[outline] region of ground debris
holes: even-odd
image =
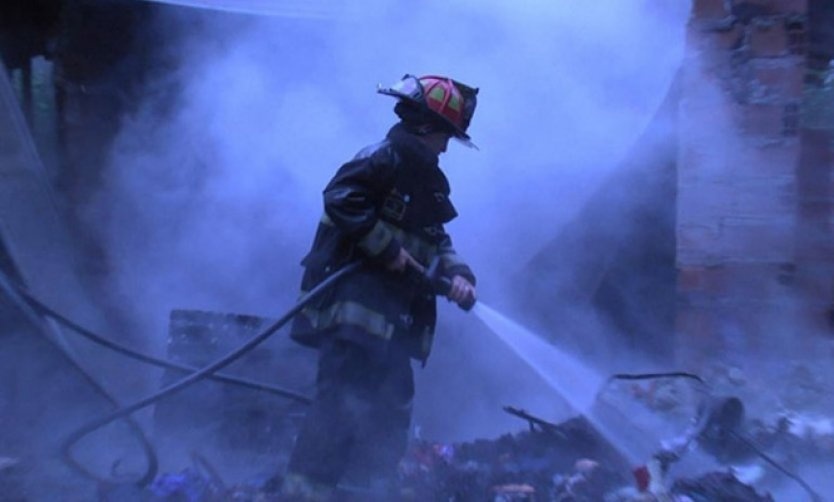
[[[691,438],[704,453],[709,453],[723,466],[695,477],[669,477],[670,460],[659,452],[642,466],[631,465],[581,416],[557,424],[548,422],[511,407],[510,412],[528,422],[530,429],[494,438],[458,443],[445,443],[422,440],[412,441],[400,467],[400,487],[396,498],[374,496],[368,489],[347,485],[338,491],[339,500],[445,501],[452,502],[479,501],[506,502],[705,502],[710,501],[773,502],[771,495],[759,493],[751,484],[776,479],[785,478],[755,455],[749,444],[755,444],[781,463],[791,468],[799,458],[826,458],[830,452],[832,432],[828,421],[803,415],[784,416],[773,426],[759,420],[748,420],[740,430],[750,441],[737,444],[729,439],[742,436],[705,434],[713,429],[707,427]],[[280,475],[269,482],[226,486],[221,479],[225,475],[197,455],[193,466],[177,473],[160,475],[144,496],[133,499],[122,496],[103,500],[214,502],[218,501],[267,502],[280,500]],[[720,398],[716,410],[723,410],[737,400]]]
[[[563,502],[601,500],[605,492],[629,482],[627,477],[618,473],[627,472],[623,459],[593,431],[584,419],[577,418],[555,426],[505,435],[493,440],[480,440],[452,445],[421,441],[413,444],[401,465],[402,483],[406,490],[414,495],[414,500],[444,500],[455,501],[484,500],[507,501],[528,500],[545,501],[550,500]]]
[[[671,491],[678,496],[686,496],[694,502],[703,502],[719,500],[729,502],[771,502],[775,500],[769,495],[760,495],[751,486],[744,484],[733,475],[729,473],[713,472],[696,479],[680,479],[675,482]]]

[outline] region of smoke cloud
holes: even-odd
[[[600,0],[582,5],[571,1],[503,1],[387,2],[375,0],[352,6],[337,2],[310,15],[262,17],[186,9],[162,10],[160,44],[167,44],[169,66],[161,69],[119,131],[101,190],[86,212],[97,228],[110,262],[112,288],[149,346],[162,351],[171,308],[196,308],[276,317],[295,301],[301,270],[298,263],[309,247],[321,210],[321,190],[335,170],[363,146],[380,140],[394,120],[392,99],[374,94],[376,83],[389,84],[405,73],[447,75],[480,89],[478,108],[470,132],[480,152],[453,143],[440,161],[452,184],[452,198],[462,216],[448,227],[461,254],[467,257],[479,277],[480,296],[491,305],[513,294],[512,275],[570,220],[590,194],[608,177],[649,121],[664,97],[682,58],[689,3],[675,0]],[[415,422],[422,425],[425,436],[452,440],[495,434],[520,425],[501,415],[500,404],[538,405],[546,417],[563,407],[536,376],[508,354],[473,317],[444,306],[434,357],[419,375]]]

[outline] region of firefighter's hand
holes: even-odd
[[[398,256],[386,264],[386,268],[391,271],[404,272],[407,267],[413,267],[422,273],[424,271],[424,267],[411,256],[405,248],[400,248]]]
[[[459,275],[455,275],[452,279],[449,293],[447,297],[452,301],[460,305],[473,302],[476,298],[476,291],[474,286],[465,278]]]

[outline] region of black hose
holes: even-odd
[[[708,384],[699,376],[692,373],[676,371],[677,372],[661,372],[649,373],[631,374],[623,373],[611,375],[600,387],[597,392],[596,397],[599,398],[611,383],[617,380],[633,381],[642,380],[650,380],[662,378],[684,378],[693,380],[698,382],[705,388],[709,388]]]
[[[69,328],[90,341],[118,353],[151,365],[184,373],[195,373],[199,368],[155,357],[115,342],[91,331],[55,311],[36,299],[26,290],[18,287],[18,292],[31,307],[42,314],[52,318],[57,322]],[[283,397],[307,404],[311,403],[311,397],[286,389],[256,381],[219,373],[208,375],[210,379],[225,383],[233,384],[260,391],[265,391]]]
[[[751,440],[734,431],[730,430],[729,433],[734,437],[740,441],[757,455],[784,475],[793,480],[803,488],[809,496],[812,502],[823,502],[822,497],[804,480],[796,474],[788,470],[768,455]]]
[[[18,294],[17,289],[1,270],[0,273],[0,287],[11,301],[21,312],[41,333],[47,341],[57,348],[58,352],[75,368],[89,385],[112,406],[118,409],[120,405],[116,399],[108,393],[96,379],[89,373],[55,340],[50,335],[49,328],[44,324],[44,320],[28,304],[23,297]],[[146,472],[135,482],[143,487],[153,481],[158,471],[158,459],[155,449],[140,426],[130,417],[124,418],[131,431],[139,440],[147,461]],[[69,456],[63,459],[71,466],[93,478],[99,479]]]
[[[615,374],[609,377],[606,383],[609,383],[614,380],[641,380],[665,378],[686,378],[694,380],[706,386],[707,384],[701,377],[696,374],[685,372],[661,372],[657,373],[627,374]]]
[[[100,479],[77,462],[72,455],[72,449],[78,441],[90,433],[120,418],[125,417],[136,411],[165,398],[199,381],[207,378],[214,373],[232,363],[264,341],[284,325],[303,309],[303,307],[345,275],[351,273],[361,266],[363,262],[353,262],[336,271],[303,296],[295,305],[280,318],[267,328],[225,356],[151,395],[124,406],[105,416],[89,422],[70,435],[62,444],[61,451],[70,464],[80,472],[94,479]]]

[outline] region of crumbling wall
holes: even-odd
[[[678,354],[681,362],[700,369],[716,360],[749,368],[754,357],[761,369],[816,352],[821,333],[828,331],[826,308],[831,304],[834,269],[834,239],[831,232],[831,135],[806,121],[809,111],[819,111],[811,97],[820,86],[810,82],[808,47],[808,0],[695,0],[690,21],[679,118],[680,134],[677,223],[678,303],[676,329],[680,341]]]

